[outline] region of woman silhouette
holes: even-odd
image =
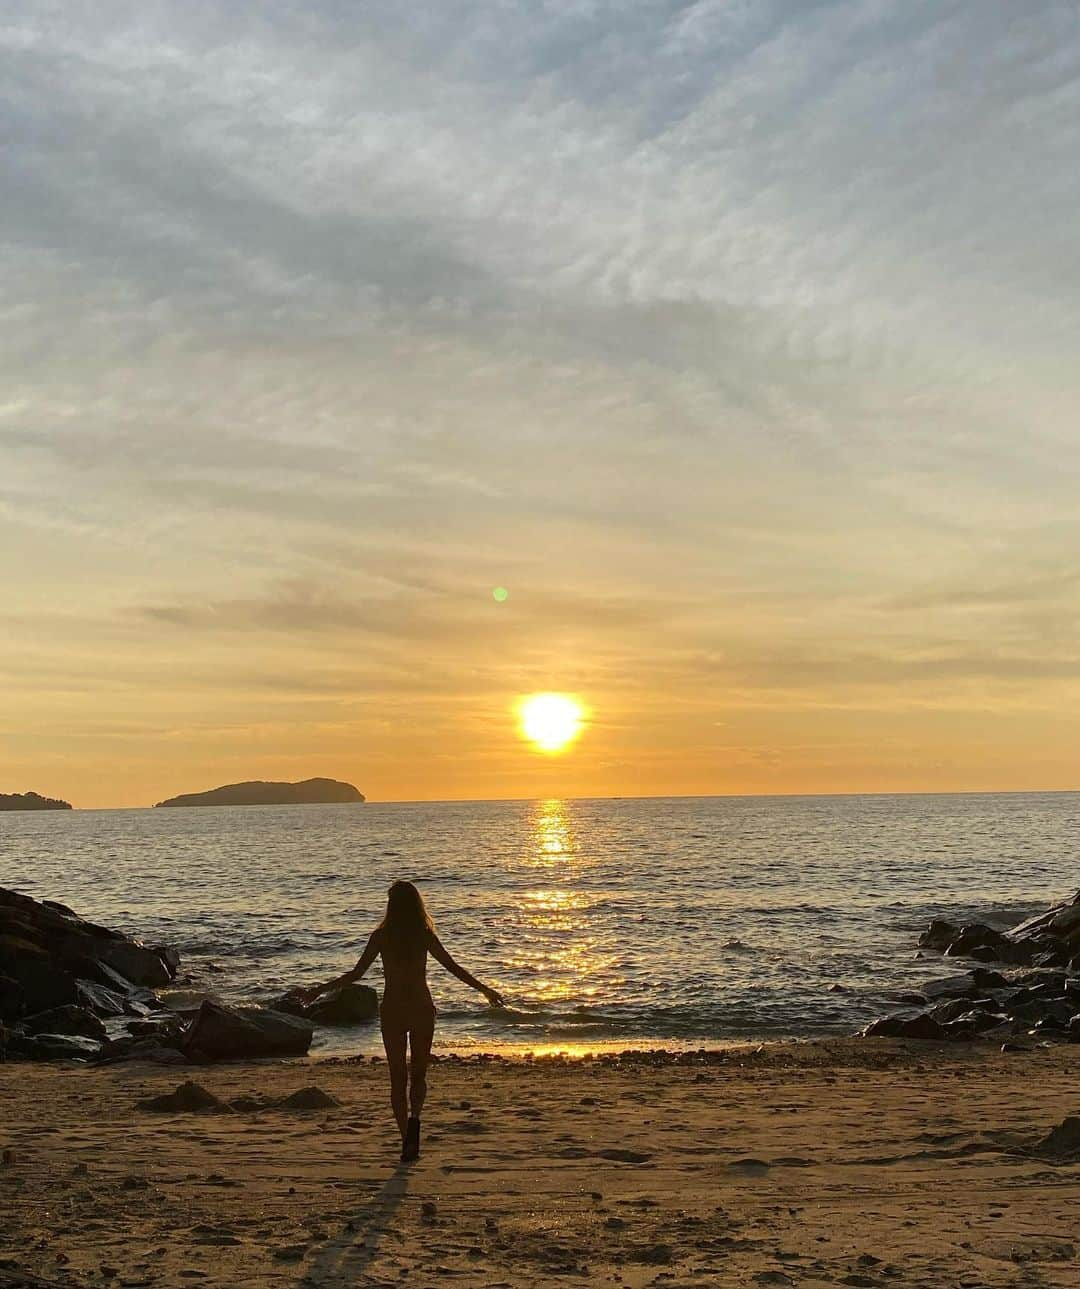
[[[390,886],[385,917],[372,933],[355,967],[323,985],[299,992],[306,1003],[334,987],[360,979],[377,956],[381,955],[384,972],[384,991],[380,1011],[381,1029],[391,1081],[391,1104],[402,1138],[402,1161],[414,1160],[419,1155],[421,1114],[427,1090],[426,1077],[435,1023],[436,1009],[426,981],[426,965],[428,952],[453,975],[485,996],[494,1007],[504,1005],[500,994],[457,964],[439,940],[418,889],[409,881],[396,881]],[[407,1047],[411,1056],[411,1069],[407,1069]]]

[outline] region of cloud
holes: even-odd
[[[5,123],[0,224],[0,541],[20,554],[6,589],[15,652],[33,640],[43,667],[119,682],[146,656],[205,699],[226,671],[244,685],[238,638],[260,654],[255,673],[296,677],[296,692],[339,676],[343,637],[376,651],[364,692],[459,692],[564,664],[603,685],[671,691],[689,706],[695,683],[765,704],[784,691],[813,706],[852,686],[960,685],[1039,687],[1040,640],[1051,642],[1041,704],[1073,679],[1058,646],[1075,626],[1077,600],[1069,553],[1075,537],[1080,289],[1072,223],[1080,198],[1080,39],[1069,0],[971,5],[903,0],[646,0],[638,5],[459,1],[415,4],[128,2],[95,9],[31,0],[0,24],[0,107]],[[496,582],[513,588],[496,662],[479,605]],[[179,638],[208,651],[221,673],[176,658]],[[0,664],[25,677],[30,661],[0,645]],[[396,670],[378,652],[404,650]]]

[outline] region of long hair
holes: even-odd
[[[429,935],[434,931],[433,923],[427,911],[421,894],[413,883],[406,881],[396,881],[389,887],[387,909],[380,927],[384,936],[393,950],[399,953],[416,952],[426,947]]]

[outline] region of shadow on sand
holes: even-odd
[[[319,1285],[345,1284],[352,1285],[377,1257],[383,1239],[389,1230],[399,1207],[408,1194],[410,1169],[415,1165],[399,1163],[377,1193],[369,1199],[353,1221],[354,1228],[329,1241],[307,1260],[299,1283]]]

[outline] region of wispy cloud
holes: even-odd
[[[1079,612],[1074,569],[1080,283],[1072,226],[1080,200],[1080,32],[1070,0],[970,4],[924,0],[648,0],[641,4],[429,3],[116,3],[97,8],[31,0],[0,21],[0,183],[0,540],[11,555],[0,666],[23,681],[10,758],[52,674],[86,678],[77,722],[99,728],[94,683],[158,668],[209,721],[221,698],[212,676],[235,676],[236,728],[255,718],[245,674],[295,677],[290,694],[322,692],[326,676],[374,697],[350,736],[376,749],[378,694],[472,694],[540,674],[585,676],[618,709],[620,692],[661,692],[708,723],[735,706],[848,703],[854,681],[880,713],[910,686],[1014,710],[1021,684],[1035,714],[1072,692],[1075,676],[1060,648]],[[763,774],[808,773],[815,739],[785,733],[803,760],[784,759],[774,730],[738,729],[731,745]],[[723,761],[692,769],[690,754],[665,785],[727,786]],[[494,649],[482,643],[495,582],[513,589]],[[161,694],[143,705],[147,732],[175,715]],[[406,792],[408,753],[400,746],[392,791]],[[343,636],[365,657],[342,671]],[[605,765],[626,764],[625,748],[597,750]]]

